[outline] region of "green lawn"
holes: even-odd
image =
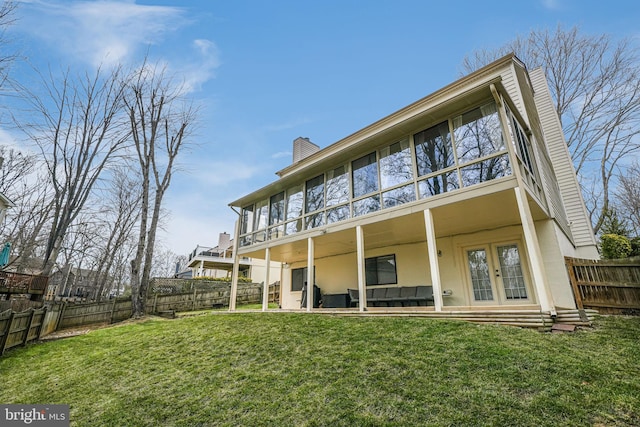
[[[553,334],[502,326],[482,326],[461,322],[412,318],[347,318],[315,314],[271,313],[218,313],[172,320],[159,319],[97,330],[83,336],[39,344],[11,351],[0,359],[0,403],[58,403],[71,405],[72,425],[85,426],[396,426],[401,425],[474,426],[640,426],[640,317],[601,318],[594,328],[567,334]]]

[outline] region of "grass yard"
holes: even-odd
[[[483,326],[461,322],[412,318],[344,318],[320,314],[262,313],[216,314],[171,320],[153,319],[145,322],[100,329],[81,336],[34,345],[11,351],[0,359],[0,403],[70,404],[72,425],[83,426],[555,426],[640,426],[640,317],[612,317],[599,319],[595,327],[570,334],[552,334],[501,326]]]

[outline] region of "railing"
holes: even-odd
[[[18,293],[43,294],[47,286],[49,278],[47,276],[33,275],[9,272],[4,271],[0,271],[0,293]]]
[[[591,260],[571,258],[567,257],[565,260],[578,309],[593,308],[598,310],[602,313],[623,314],[640,312],[640,263],[636,262],[609,260]]]

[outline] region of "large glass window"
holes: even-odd
[[[307,181],[306,182],[306,191],[305,212],[309,213],[324,208],[324,175],[320,175]]]
[[[373,152],[352,162],[353,186],[353,197],[356,198],[378,190],[378,174],[376,157],[376,153]]]
[[[491,102],[454,118],[454,134],[458,163],[461,164],[471,162],[479,158],[484,157],[505,149],[504,141],[500,122],[496,108],[495,103]]]
[[[494,179],[506,176],[511,175],[511,170],[507,154],[490,158],[464,167],[460,169],[463,186],[469,186]]]
[[[413,179],[413,171],[409,143],[409,139],[404,139],[380,150],[380,176],[382,189],[392,187],[404,183]]]
[[[383,193],[382,194],[384,208],[388,208],[410,202],[415,200],[415,194],[414,183],[401,187],[399,187]]]
[[[242,220],[240,234],[246,234],[254,230],[252,228],[253,224],[253,220],[254,206],[250,205],[242,209]]]
[[[453,171],[430,177],[418,182],[418,185],[420,198],[424,198],[448,192],[459,188],[458,175],[454,169]]]
[[[335,207],[327,210],[327,223],[333,223],[344,220],[349,218],[349,214],[350,214],[348,205],[340,205],[342,206]]]
[[[259,202],[255,205],[254,230],[260,230],[266,228],[267,224],[268,214],[268,200],[265,199]]]
[[[287,221],[288,220],[300,217],[303,212],[303,192],[302,185],[298,185],[291,188],[287,191],[286,216]]]
[[[353,203],[353,213],[354,217],[364,215],[380,210],[380,196],[376,194],[376,195],[359,200]]]
[[[277,224],[284,221],[285,215],[285,206],[284,191],[275,195],[270,198],[269,217],[269,225]]]
[[[366,286],[374,285],[397,284],[396,264],[395,255],[387,255],[383,256],[375,257],[365,259],[365,268]]]
[[[448,121],[446,121],[427,129],[414,135],[415,149],[418,174],[420,176],[428,175],[439,170],[453,166],[455,162]]]
[[[327,181],[326,185],[327,189],[326,194],[326,205],[327,207],[349,202],[349,185],[348,180],[347,169],[344,165],[327,172]]]

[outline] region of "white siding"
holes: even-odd
[[[529,72],[535,95],[535,99],[548,152],[554,167],[555,174],[562,198],[567,216],[571,224],[571,229],[574,243],[577,247],[595,245],[595,240],[592,229],[586,210],[569,152],[566,143],[560,122],[554,107],[543,70],[539,68]]]

